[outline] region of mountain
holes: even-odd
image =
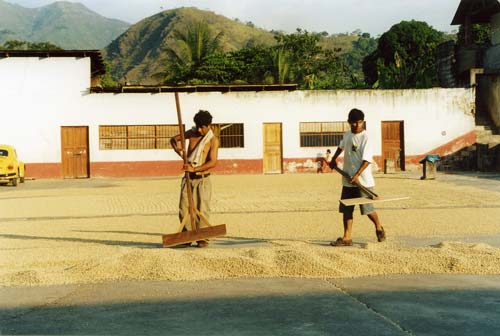
[[[234,51],[249,45],[263,45],[268,46],[276,43],[273,32],[257,28],[252,24],[230,19],[212,12],[198,9],[194,7],[184,7],[176,9],[167,10],[145,19],[135,24],[103,50],[104,57],[110,66],[112,76],[122,83],[127,82],[134,84],[158,84],[162,79],[156,75],[164,72],[168,58],[167,49],[175,48],[176,42],[174,36],[174,31],[184,32],[188,26],[196,22],[204,22],[208,24],[214,37],[219,32],[223,33],[222,47],[224,51]],[[352,50],[354,41],[358,40],[359,36],[355,34],[347,34],[329,35],[325,32],[321,34],[320,45],[326,49],[341,49],[341,53],[344,54]]]
[[[26,8],[0,0],[0,44],[6,41],[15,39],[33,42],[42,42],[47,41],[66,49],[102,49],[131,26],[127,23],[119,20],[106,18],[90,10],[82,4],[63,1],[55,2],[49,5],[37,8]]]
[[[34,19],[36,11],[16,5],[10,4],[2,0],[0,0],[0,44],[7,40],[18,39],[22,39],[21,36],[26,36],[30,34],[31,30],[31,23]]]
[[[209,11],[200,10],[193,7],[184,7],[171,10],[167,10],[145,19],[133,25],[123,34],[111,43],[104,51],[104,55],[112,70],[112,75],[116,78],[122,79],[126,78],[128,82],[135,84],[155,84],[159,82],[154,75],[163,72],[168,58],[166,50],[175,46],[174,31],[183,31],[194,22],[206,22],[210,27],[214,35],[223,31],[222,47],[224,51],[232,51],[240,49],[249,44],[268,45],[276,43],[273,33],[254,27],[250,24],[246,24],[237,20],[233,20]]]

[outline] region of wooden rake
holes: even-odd
[[[162,236],[163,243],[163,247],[169,247],[189,243],[200,240],[204,240],[226,235],[226,227],[224,224],[220,225],[212,226],[204,216],[199,211],[194,205],[193,195],[191,187],[191,181],[189,172],[185,172],[185,178],[188,201],[189,216],[184,216],[175,234],[167,234]],[[185,144],[185,138],[182,119],[178,92],[175,92],[175,99],[177,112],[179,131],[181,138],[181,145],[184,164],[188,164],[187,150]],[[188,220],[190,220],[191,226],[191,230],[183,231],[186,226]],[[200,221],[207,226],[200,229],[199,224]]]

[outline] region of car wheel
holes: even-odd
[[[17,177],[11,180],[12,181],[12,185],[16,187],[18,184],[18,178]]]
[[[18,170],[19,181],[20,183],[24,183],[24,176],[22,176],[20,175],[20,171]]]

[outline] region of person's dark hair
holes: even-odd
[[[208,111],[204,110],[199,110],[199,111],[194,117],[194,121],[197,127],[207,126],[211,125],[212,121],[212,117],[210,113]]]
[[[354,108],[349,113],[348,118],[348,122],[352,122],[361,120],[364,121],[364,114],[361,110]]]

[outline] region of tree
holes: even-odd
[[[290,57],[288,51],[283,47],[279,47],[281,48],[274,49],[272,55],[273,61],[274,75],[274,79],[275,83],[282,84],[286,83],[288,81],[290,68]]]
[[[182,33],[178,31],[174,32],[178,44],[176,49],[172,48],[166,49],[172,61],[167,72],[169,78],[165,81],[175,84],[185,84],[190,80],[195,79],[194,75],[197,71],[211,55],[219,51],[222,36],[221,32],[213,36],[208,24],[204,22],[196,22],[188,27],[186,32]]]
[[[311,33],[298,29],[294,34],[275,33],[277,44],[273,46],[260,46],[250,42],[247,46],[239,50],[227,53],[221,52],[219,47],[220,33],[213,38],[206,24],[189,26],[186,34],[175,33],[178,38],[177,49],[169,49],[170,61],[167,67],[168,78],[165,82],[169,84],[229,84],[233,83],[272,84],[297,83],[301,89],[321,89],[350,88],[358,86],[358,80],[352,74],[347,63],[338,54],[339,50],[324,49],[318,44],[323,33]]]
[[[106,61],[104,62],[105,68],[105,72],[102,76],[101,74],[99,81],[100,85],[104,88],[115,88],[120,86],[117,80],[111,75],[110,66]]]
[[[28,43],[28,50],[63,50],[62,48],[56,45],[49,42],[39,42],[37,43]]]
[[[324,50],[316,65],[315,78],[316,82],[314,86],[308,87],[311,89],[341,89],[354,88],[359,86],[358,82],[354,75],[353,71],[351,70],[346,62],[344,57],[339,57],[336,51],[328,50]]]
[[[363,72],[363,66],[362,66],[364,58],[374,52],[377,48],[377,39],[371,37],[369,33],[361,33],[358,29],[357,31],[358,39],[352,42],[352,50],[346,53],[344,57],[346,64],[352,73],[354,79],[357,87],[362,87],[365,80]]]
[[[312,34],[304,30],[297,29],[295,33],[286,35],[287,34],[278,34],[274,36],[279,45],[276,47],[287,51],[289,60],[292,65],[290,68],[290,81],[297,83],[301,86],[305,86],[305,78],[312,75],[315,71],[315,67],[317,59],[323,50],[318,44],[320,37],[316,34]]]
[[[303,89],[329,89],[353,87],[352,78],[344,62],[339,56],[340,49],[331,50],[322,48],[319,43],[323,33],[310,33],[304,30],[297,29],[295,33],[287,35],[283,34],[276,34],[275,37],[278,43],[277,48],[281,48],[287,52],[287,58],[289,61],[289,81],[296,83]]]
[[[228,54],[218,53],[214,53],[207,56],[202,64],[195,69],[192,74],[193,77],[187,81],[192,84],[230,84],[237,80],[238,73],[239,75],[242,64]]]
[[[371,86],[385,89],[400,88],[426,88],[438,85],[435,56],[434,52],[438,44],[443,42],[444,34],[436,30],[424,22],[413,21],[403,21],[391,27],[389,31],[385,32],[379,39],[377,49],[363,60],[363,70],[366,82]]]
[[[491,44],[491,27],[490,23],[479,23],[477,24],[472,24],[472,43],[473,43],[479,46],[486,46]],[[462,24],[457,35],[458,45],[465,45],[465,34],[464,27]]]
[[[256,46],[248,47],[229,53],[229,57],[233,59],[239,66],[235,71],[235,79],[239,82],[252,83],[256,84],[259,83],[263,83],[265,78],[269,76],[273,73],[272,51],[272,47],[260,46]]]
[[[49,42],[42,42],[34,43],[26,41],[16,40],[9,40],[4,43],[4,45],[0,45],[0,49],[9,50],[63,50],[62,48],[56,45]]]

